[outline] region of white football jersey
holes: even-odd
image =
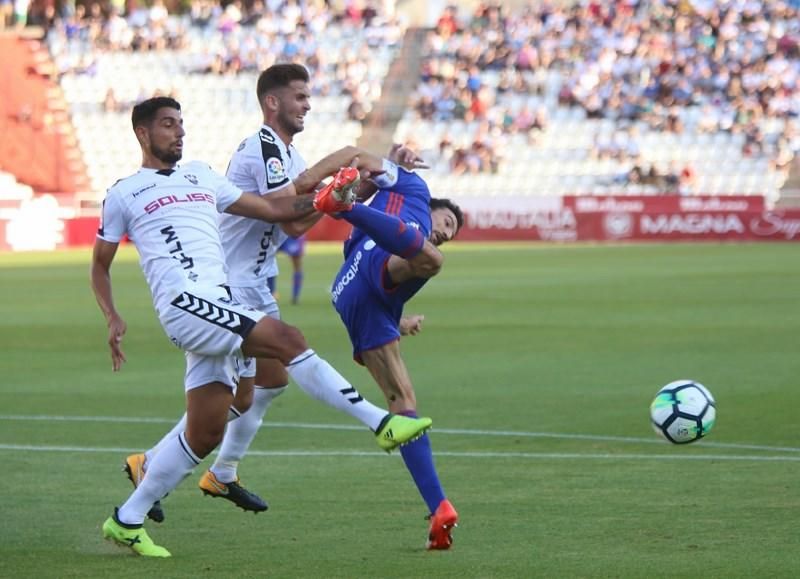
[[[140,262],[157,310],[183,292],[191,289],[194,285],[213,286],[226,283],[227,273],[218,227],[219,214],[243,195],[241,190],[204,163],[194,161],[170,170],[141,169],[133,175],[117,181],[108,191],[104,201],[98,238],[117,244],[126,234],[135,245],[140,257]]]
[[[277,275],[277,263],[275,258],[278,248],[288,237],[279,225],[233,215],[226,214],[220,217],[220,231],[229,272],[228,279],[230,285],[238,287],[266,287],[268,277]],[[259,132],[245,139],[231,158],[226,174],[228,179],[244,191],[258,191],[262,196],[285,187],[306,169],[305,162],[293,145],[286,146],[277,134],[268,125],[263,125]]]

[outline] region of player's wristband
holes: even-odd
[[[395,185],[398,179],[398,166],[393,162],[385,158],[382,161],[382,167],[383,173],[371,178],[372,181],[381,189],[389,188]]]

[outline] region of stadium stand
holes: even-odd
[[[0,100],[0,132],[4,136],[0,141],[0,169],[14,173],[14,179],[40,192],[71,193],[83,190],[87,187],[86,169],[83,164],[64,99],[57,83],[52,78],[52,62],[46,49],[36,37],[23,34],[0,34],[0,86],[3,96]],[[7,195],[9,191],[0,191],[0,195]]]
[[[438,175],[433,181],[437,189],[477,193],[560,194],[648,193],[715,194],[763,194],[774,203],[800,145],[797,117],[800,112],[800,64],[798,46],[800,27],[797,2],[724,2],[655,0],[648,2],[535,3],[508,13],[502,4],[483,4],[465,17],[454,7],[447,8],[428,37],[421,80],[409,108],[394,134],[398,140],[414,140],[435,162]]]
[[[18,207],[21,203],[30,199],[33,197],[33,190],[30,186],[19,183],[11,173],[0,171],[0,215],[2,215],[2,211],[9,208],[14,209]]]
[[[239,142],[259,126],[261,115],[255,95],[256,78],[260,70],[278,61],[297,61],[307,66],[312,74],[312,120],[296,142],[310,164],[338,147],[355,143],[361,133],[361,121],[380,95],[382,81],[398,47],[403,30],[392,18],[367,9],[336,14],[315,3],[298,3],[291,0],[252,4],[249,10],[234,2],[223,9],[217,4],[196,1],[188,14],[170,14],[159,1],[149,9],[135,11],[123,18],[113,11],[100,27],[94,27],[75,15],[54,25],[48,38],[84,155],[88,163],[93,192],[102,192],[119,176],[135,171],[140,162],[137,144],[129,133],[130,104],[155,94],[171,94],[182,102],[187,133],[184,156],[188,159],[203,159],[222,172]]]
[[[773,205],[796,162],[800,144],[800,34],[799,1],[710,0],[473,2],[445,7],[434,29],[407,29],[398,14],[404,7],[419,11],[419,3],[369,0],[337,3],[309,0],[193,1],[183,5],[156,0],[122,12],[117,2],[83,3],[31,2],[27,23],[42,26],[91,182],[88,195],[97,200],[116,178],[137,169],[140,154],[129,130],[130,104],[156,93],[174,94],[184,105],[187,130],[185,157],[205,159],[221,172],[239,139],[253,131],[261,119],[253,91],[257,72],[277,61],[299,61],[310,68],[315,93],[310,121],[296,142],[310,163],[336,147],[348,144],[382,145],[391,138],[417,146],[432,163],[431,186],[442,195],[653,194],[763,194]],[[414,92],[407,106],[396,101],[409,90]]]

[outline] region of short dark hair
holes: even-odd
[[[443,198],[431,198],[429,204],[431,211],[441,208],[449,209],[455,215],[457,222],[457,228],[456,232],[461,229],[464,223],[464,218],[462,210],[459,206],[449,199]]]
[[[157,111],[162,108],[172,108],[180,111],[181,107],[178,101],[173,98],[165,96],[159,96],[147,99],[139,103],[133,107],[131,119],[134,131],[138,126],[145,125],[149,125],[155,118]]]
[[[266,94],[276,89],[281,88],[288,87],[291,82],[299,80],[305,82],[309,82],[309,74],[306,68],[300,64],[290,63],[283,63],[273,65],[262,71],[258,78],[256,92],[260,104]]]

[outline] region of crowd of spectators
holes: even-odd
[[[793,134],[765,135],[763,125],[769,119],[796,119],[800,112],[800,0],[587,0],[572,3],[543,0],[512,12],[500,2],[482,2],[465,19],[455,6],[448,7],[427,39],[421,82],[411,101],[418,117],[434,121],[487,120],[497,132],[509,133],[531,124],[531,110],[509,109],[507,94],[538,95],[553,105],[582,109],[587,118],[610,119],[623,126],[638,124],[659,132],[738,132],[745,136],[743,155],[781,158],[780,166],[800,150]]]
[[[445,9],[422,49],[421,81],[410,103],[419,118],[440,123],[465,122],[481,128],[468,136],[444,134],[438,150],[450,170],[458,173],[497,172],[510,135],[522,135],[526,145],[536,147],[549,130],[555,108],[578,110],[587,118],[612,120],[624,135],[633,126],[660,133],[738,133],[742,156],[769,158],[777,171],[788,172],[800,149],[796,125],[800,115],[800,0],[554,0],[543,0],[514,8],[495,0],[486,0],[469,12],[452,5]],[[343,112],[350,120],[365,121],[380,92],[382,78],[374,72],[375,53],[400,44],[404,29],[395,16],[394,0],[347,0],[339,11],[325,0],[0,0],[0,18],[5,26],[21,21],[44,27],[59,75],[96,75],[103,56],[110,52],[140,52],[170,50],[187,55],[184,73],[226,76],[259,71],[276,62],[301,62],[311,70],[314,94],[349,95],[349,104]],[[110,89],[102,106],[109,111],[125,106]],[[595,154],[601,157],[617,145],[597,142]],[[681,174],[683,170],[658,169],[661,175]],[[633,137],[623,147],[638,147]]]
[[[32,0],[26,23],[45,27],[48,45],[60,75],[96,75],[103,57],[111,52],[146,52],[167,50],[189,56],[181,61],[186,73],[222,75],[235,75],[247,72],[256,73],[277,62],[300,62],[310,70],[313,90],[318,94],[348,95],[353,99],[348,113],[351,118],[364,119],[380,93],[381,79],[375,70],[375,49],[397,48],[402,38],[403,28],[395,16],[393,0],[350,0],[338,12],[321,0],[193,0],[186,2],[103,0],[99,2]]]

